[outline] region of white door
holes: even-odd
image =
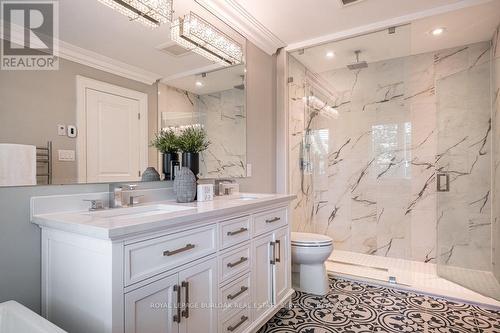
[[[136,181],[140,180],[142,171],[147,167],[147,98],[146,94],[86,78],[78,77],[78,100],[77,117],[78,133],[77,142],[78,176],[80,182],[105,182]]]
[[[272,304],[273,299],[272,296],[273,291],[272,288],[272,265],[271,261],[274,255],[272,246],[273,242],[273,234],[271,233],[256,239],[253,243],[253,264],[252,275],[255,309],[255,314],[254,318],[257,320]]]
[[[181,320],[179,328],[179,333],[217,333],[217,314],[218,308],[215,306],[217,302],[217,262],[215,258],[208,261],[179,272],[179,282],[181,286],[182,294],[182,302],[184,306],[181,315]]]
[[[277,304],[283,300],[290,289],[291,276],[288,275],[291,271],[291,264],[289,256],[289,232],[288,228],[282,228],[274,233],[275,244],[276,248],[276,262],[274,266],[274,277],[273,281],[274,285],[273,289],[275,298],[273,304]]]
[[[174,316],[177,315],[177,295],[176,286],[180,289],[178,286],[178,275],[175,274],[125,294],[125,333],[177,333],[180,325],[174,320]]]

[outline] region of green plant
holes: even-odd
[[[211,142],[207,140],[207,134],[205,130],[199,126],[193,125],[184,128],[181,132],[179,138],[179,148],[182,152],[191,153],[198,153],[203,151],[207,149]]]
[[[155,138],[151,141],[151,146],[153,146],[158,150],[163,153],[175,153],[179,151],[179,137],[171,128],[166,130],[162,130],[158,133],[155,134]]]

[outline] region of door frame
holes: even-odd
[[[139,154],[140,162],[140,171],[142,172],[147,168],[148,164],[148,95],[145,93],[104,82],[78,75],[76,77],[76,121],[77,133],[76,144],[77,166],[77,178],[79,183],[87,183],[87,145],[86,102],[86,94],[87,90],[93,90],[139,101],[140,127],[140,132],[139,136],[141,141]]]

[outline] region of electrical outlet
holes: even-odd
[[[58,150],[58,160],[61,161],[75,161],[75,151],[73,150]]]
[[[252,164],[248,163],[246,166],[246,175],[247,177],[251,177],[252,175]]]
[[[66,126],[62,124],[58,124],[60,125],[57,125],[57,132],[59,136],[66,136]]]

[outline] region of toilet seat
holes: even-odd
[[[308,233],[292,232],[291,239],[291,245],[297,247],[325,247],[332,246],[333,240],[329,237],[324,235]]]

